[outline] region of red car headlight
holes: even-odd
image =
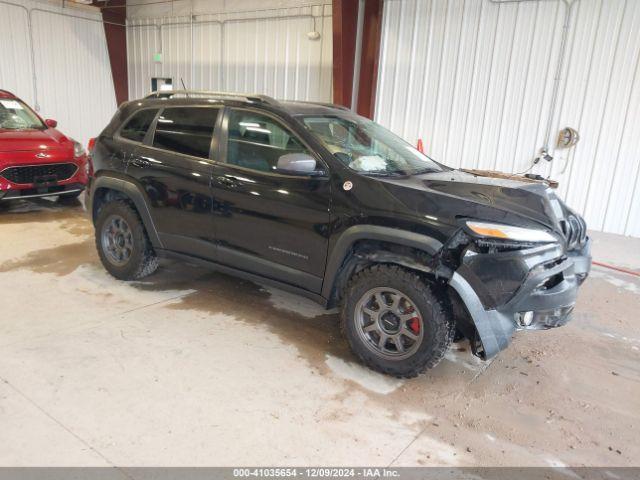
[[[74,147],[74,158],[78,158],[86,154],[86,152],[83,146],[78,142],[72,139]]]

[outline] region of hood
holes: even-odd
[[[43,130],[34,129],[22,130],[10,130],[0,129],[0,152],[23,151],[34,151],[65,148],[73,148],[73,143],[64,135],[55,129],[50,129]]]
[[[459,171],[453,170],[404,178],[382,177],[378,179],[386,184],[390,193],[407,208],[414,209],[418,214],[448,219],[452,222],[459,217],[467,217],[525,226],[533,224],[541,224],[549,228],[557,229],[562,213],[561,204],[550,188],[542,184],[477,176]]]

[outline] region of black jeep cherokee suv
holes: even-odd
[[[489,359],[507,346],[515,330],[552,328],[564,324],[570,318],[579,286],[590,270],[589,241],[583,219],[569,209],[546,185],[480,177],[438,164],[379,125],[338,106],[303,102],[280,102],[268,97],[204,92],[155,93],[145,99],[124,104],[97,139],[91,155],[94,174],[88,190],[88,209],[95,225],[97,249],[104,267],[117,279],[137,280],[156,271],[159,256],[177,257],[305,295],[330,308],[341,304],[341,327],[355,354],[370,368],[396,376],[411,377],[437,364],[456,335],[469,338],[474,354]]]

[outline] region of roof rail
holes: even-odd
[[[188,98],[192,95],[198,97],[211,97],[234,98],[240,98],[252,102],[259,102],[274,105],[280,104],[277,100],[269,96],[257,94],[249,94],[229,92],[208,91],[192,90],[165,90],[163,91],[155,91],[145,97],[145,99],[158,98],[171,98],[177,95],[184,96]]]
[[[341,110],[347,111],[351,111],[351,109],[343,105],[326,102],[322,102],[318,104],[326,107],[335,108]],[[312,103],[314,102],[310,102],[308,103]]]
[[[0,88],[0,93],[3,93],[8,95],[12,97],[13,98],[15,98],[15,94],[14,94],[11,92],[7,90],[1,89]]]
[[[312,101],[294,100],[285,100],[288,101],[298,103],[313,105],[317,105],[326,107],[331,108],[339,109],[340,110],[351,111],[351,109],[345,106],[338,104],[327,102],[316,102]]]

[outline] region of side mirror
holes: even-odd
[[[280,156],[277,163],[277,171],[290,174],[299,175],[312,175],[317,174],[316,167],[317,163],[315,158],[305,153],[291,153]]]
[[[52,119],[46,119],[45,121],[45,125],[50,128],[56,128],[57,126],[57,121]]]

